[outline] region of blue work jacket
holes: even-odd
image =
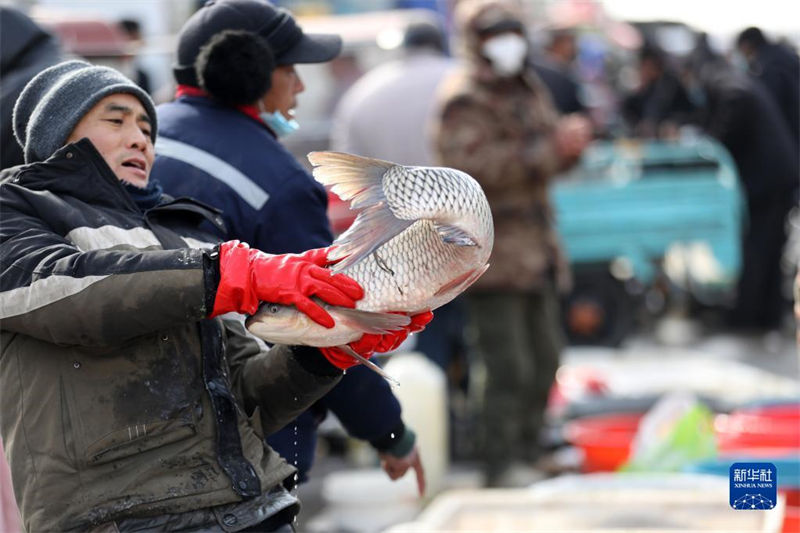
[[[158,106],[159,138],[156,144],[156,158],[150,178],[160,181],[166,193],[176,197],[191,197],[222,210],[227,231],[207,227],[223,240],[237,239],[268,253],[287,253],[327,246],[333,241],[327,214],[327,196],[325,190],[278,141],[272,131],[262,122],[236,109],[221,105],[204,96],[180,96],[175,101]],[[349,370],[337,387],[297,419],[267,439],[269,444],[299,470],[300,480],[304,480],[313,463],[317,426],[329,408],[351,436],[369,441],[380,451],[387,449],[405,432],[399,403],[384,379],[368,369],[358,366]]]

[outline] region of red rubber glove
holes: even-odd
[[[349,343],[349,347],[362,356],[369,358],[375,352],[384,353],[396,349],[412,333],[422,331],[433,318],[433,313],[429,311],[410,316],[411,322],[399,330],[384,334],[364,334],[359,340]],[[319,349],[329,362],[340,369],[347,369],[360,363],[357,359],[336,347],[329,347]]]
[[[326,328],[334,327],[334,320],[323,308],[311,300],[312,295],[332,305],[355,308],[355,301],[363,297],[363,290],[357,282],[342,274],[333,274],[324,267],[332,263],[327,258],[329,248],[312,249],[302,254],[270,255],[249,247],[246,243],[233,240],[221,244],[219,254],[220,280],[211,317],[233,311],[248,314],[255,314],[260,300],[285,305],[292,305]]]

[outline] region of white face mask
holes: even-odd
[[[528,50],[528,45],[526,40],[521,36],[514,33],[505,33],[489,39],[482,45],[482,52],[490,61],[494,70],[499,76],[508,77],[519,74],[522,70]]]

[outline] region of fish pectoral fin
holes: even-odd
[[[401,233],[416,221],[397,219],[383,202],[366,209],[360,213],[351,227],[334,241],[335,248],[330,255],[330,259],[343,259],[332,267],[333,272],[337,272],[364,259],[382,245]]]
[[[372,334],[382,334],[397,330],[409,324],[411,320],[407,315],[403,314],[387,313],[364,311],[339,307],[336,307],[333,313],[337,322],[356,330]]]
[[[357,353],[349,345],[342,345],[337,347],[354,358],[355,359],[375,372],[394,385],[399,387],[400,383],[397,380],[388,374],[380,367],[365,357]]]
[[[335,272],[339,272],[369,256],[376,249],[408,228],[415,220],[398,219],[392,212],[384,192],[383,180],[385,173],[397,165],[386,161],[337,152],[310,152],[307,157],[314,167],[313,176],[319,182],[328,187],[341,198],[350,202],[350,208],[358,212],[356,220],[335,242],[336,248],[330,255],[331,259],[342,259],[331,269]]]
[[[468,271],[465,273],[455,278],[438,289],[435,294],[437,297],[447,293],[452,293],[453,297],[454,297],[464,291],[483,275],[490,265],[488,263],[482,267]]]
[[[460,246],[479,246],[475,239],[464,230],[456,226],[443,224],[437,224],[436,228],[439,235],[445,243]]]

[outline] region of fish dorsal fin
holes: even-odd
[[[444,224],[436,224],[436,231],[445,243],[460,246],[478,246],[478,244],[474,238],[464,230],[456,226]]]
[[[359,211],[356,222],[335,241],[336,247],[329,257],[333,259],[344,258],[331,268],[338,272],[370,255],[373,251],[409,227],[416,220],[405,220],[397,218],[391,210],[383,189],[383,177],[386,172],[397,165],[390,162],[338,152],[310,152],[307,157],[314,167],[313,175],[316,180],[329,188],[343,200],[349,200],[351,209]]]
[[[336,307],[334,313],[338,322],[353,329],[372,334],[382,334],[400,329],[410,323],[410,318],[404,314],[372,312],[346,308]]]

